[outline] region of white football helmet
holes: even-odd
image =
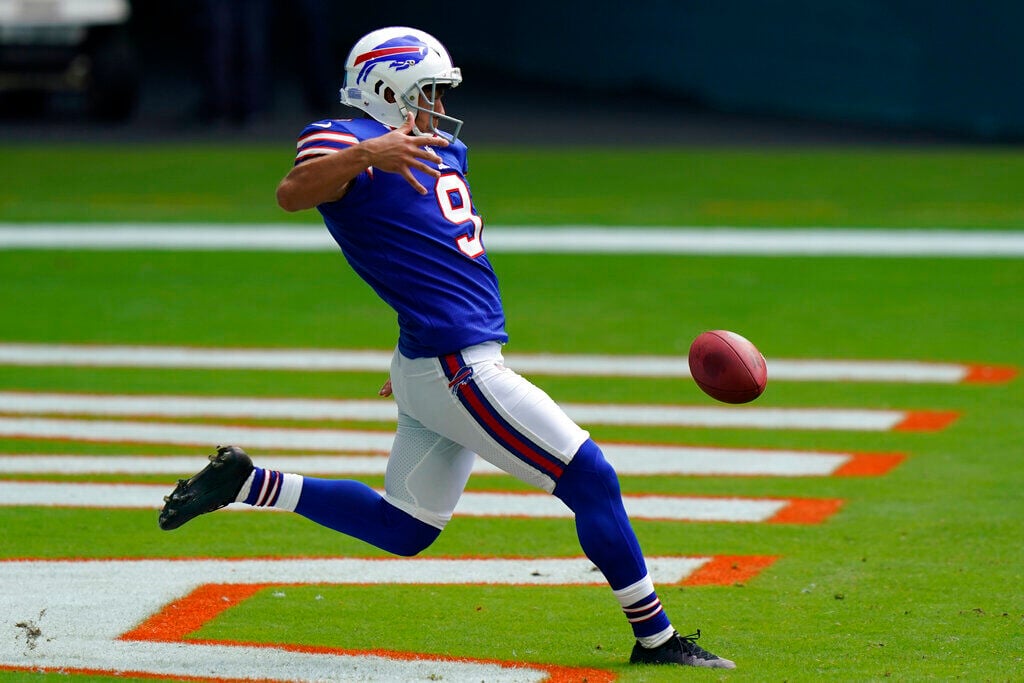
[[[340,94],[340,103],[360,109],[379,122],[395,128],[404,124],[408,112],[431,111],[430,131],[415,131],[422,134],[438,134],[434,117],[445,122],[453,139],[457,138],[462,126],[462,120],[435,112],[434,87],[455,88],[462,80],[460,68],[454,67],[447,49],[436,39],[424,31],[407,27],[387,27],[371,32],[356,42],[345,62],[345,75]],[[427,103],[427,107],[420,106],[421,94]]]

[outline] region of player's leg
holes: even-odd
[[[618,599],[638,641],[633,661],[662,661],[712,667],[731,667],[732,663],[705,652],[688,639],[679,638],[663,610],[646,567],[642,552],[622,503],[617,476],[589,435],[575,424],[547,394],[504,366],[498,345],[484,345],[439,359],[447,401],[439,393],[425,411],[427,424],[477,452],[482,457],[518,478],[555,494],[574,512],[578,538],[587,557],[602,571]]]
[[[623,505],[617,475],[595,442],[588,439],[579,449],[559,479],[553,493],[574,512],[579,541],[586,554],[604,574],[632,627],[637,640],[630,662],[637,663],[680,664],[712,668],[734,668],[734,663],[710,653],[696,644],[700,631],[693,636],[682,637],[672,627],[663,609],[645,565],[640,547]]]
[[[295,512],[324,526],[362,540],[394,554],[409,556],[417,554],[432,543],[449,520],[468,479],[476,455],[458,444],[428,429],[400,410],[398,424],[385,478],[385,495],[358,481],[314,478],[255,467],[246,453],[237,447],[221,447],[205,469],[189,480],[182,480],[166,501],[159,525],[166,530],[177,528],[199,514],[213,511],[234,502]],[[392,375],[394,387],[406,387],[396,366]]]
[[[237,446],[219,447],[208,466],[188,480],[182,480],[167,498],[159,517],[159,526],[165,530],[173,530],[202,514],[215,511],[232,503],[296,512],[324,526],[360,539],[394,554],[409,556],[419,552],[435,540],[441,529],[418,519],[389,503],[376,491],[359,481],[321,479],[256,467],[246,453]]]

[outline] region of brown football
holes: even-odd
[[[764,392],[767,381],[767,366],[763,355],[750,341],[738,334],[724,330],[712,330],[700,334],[691,345],[688,358],[691,375],[698,386],[707,394],[718,401],[734,404],[747,403],[757,398]]]

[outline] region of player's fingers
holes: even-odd
[[[447,139],[438,135],[431,136],[423,136],[421,139],[421,144],[425,146],[436,146],[445,147],[450,144]]]
[[[421,195],[427,195],[427,190],[415,177],[409,168],[404,168],[401,174],[414,189]]]
[[[408,111],[404,123],[398,128],[394,130],[403,135],[407,135],[413,130],[414,124],[414,117],[412,113]]]
[[[414,155],[419,158],[428,160],[436,163],[441,161],[440,155],[428,148],[418,148],[414,151]]]
[[[421,162],[414,162],[416,161],[410,163],[410,167],[415,168],[420,171],[436,178],[440,176],[440,171],[437,169],[426,165]]]

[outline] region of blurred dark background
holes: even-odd
[[[466,82],[446,100],[451,112],[466,119],[463,137],[472,142],[658,143],[936,142],[1016,144],[1024,140],[1024,3],[1008,0],[931,2],[920,0],[637,0],[627,3],[522,0],[517,3],[428,3],[394,0],[382,4],[316,0],[134,0],[123,26],[106,28],[94,41],[110,47],[102,57],[94,43],[88,64],[106,64],[107,74],[79,76],[78,87],[55,90],[44,98],[3,93],[0,103],[0,135],[4,140],[165,138],[290,137],[311,119],[351,114],[336,103],[344,58],[352,43],[366,32],[384,25],[407,24],[429,31],[447,45]],[[16,38],[1,15],[2,57],[18,56]],[[81,92],[90,78],[108,80],[101,94]],[[36,8],[60,6],[58,0],[19,0]]]

